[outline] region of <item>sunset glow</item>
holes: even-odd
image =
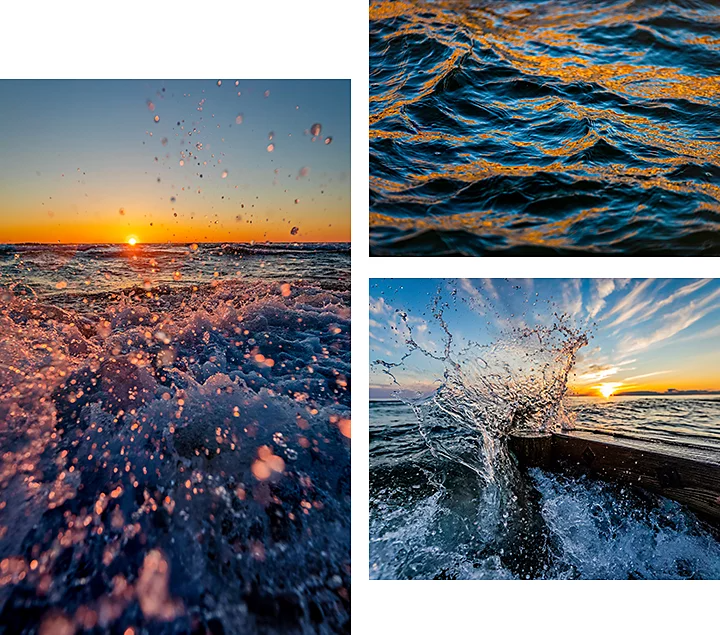
[[[129,243],[131,231],[138,243],[291,242],[346,242],[350,238],[349,82],[317,80],[241,80],[234,82],[163,80],[105,81],[5,81],[0,96],[0,136],[3,140],[0,222],[0,244],[31,242],[71,244],[84,243]],[[53,116],[47,114],[46,95],[53,94]],[[271,138],[274,152],[266,151]]]
[[[392,379],[403,376],[402,388],[422,394],[435,390],[444,379],[445,367],[437,361],[445,349],[446,332],[432,316],[437,310],[431,303],[437,292],[450,299],[444,315],[458,350],[475,343],[502,351],[508,346],[507,359],[513,362],[519,354],[515,350],[532,344],[549,353],[543,333],[524,342],[521,335],[539,328],[553,328],[561,315],[570,331],[585,335],[588,342],[578,348],[567,380],[568,394],[608,399],[626,395],[720,392],[720,281],[713,279],[633,279],[421,280],[382,280],[371,286],[370,323],[371,357],[398,365],[407,351],[407,340],[425,347],[426,355],[415,353],[399,368],[391,367],[392,377],[382,367],[374,369],[372,394],[385,397],[397,388]],[[486,349],[480,349],[478,360],[482,359]],[[528,370],[540,366],[537,361]],[[407,325],[413,328],[412,338]]]
[[[138,241],[137,240],[134,236],[130,236],[127,241],[130,246],[135,246]]]
[[[596,387],[600,394],[607,399],[611,397],[618,389],[622,384],[613,382],[614,383],[604,383]]]

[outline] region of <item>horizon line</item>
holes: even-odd
[[[145,245],[178,244],[220,244],[224,243],[263,244],[291,244],[295,243],[302,244],[318,243],[329,244],[350,244],[352,240],[331,241],[316,240],[292,241],[235,241],[231,240],[217,241],[200,241],[196,240],[178,241],[146,242],[141,241],[136,243],[134,247]],[[118,242],[106,242],[102,241],[90,242],[58,242],[36,241],[21,241],[19,242],[0,242],[0,246],[23,245],[95,245],[99,244],[114,245],[129,245],[128,241]]]

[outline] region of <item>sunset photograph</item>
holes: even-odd
[[[720,282],[714,279],[370,279],[370,579],[720,579]]]
[[[0,80],[0,332],[0,632],[62,635],[82,632],[143,633],[349,632],[350,604],[350,80]]]

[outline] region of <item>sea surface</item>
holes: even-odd
[[[440,419],[420,421],[414,408],[400,401],[370,401],[370,577],[382,579],[720,579],[720,544],[717,533],[676,502],[614,484],[531,469],[524,475],[509,465],[489,478],[481,468],[488,449],[455,423],[453,440]],[[610,399],[567,397],[566,410],[575,430],[638,439],[663,445],[699,447],[720,452],[720,395],[686,396],[615,397]]]
[[[540,2],[383,0],[370,3],[370,226],[372,255],[720,255],[720,6],[709,0],[549,0]]]
[[[289,632],[341,632],[349,630],[350,556],[350,256],[348,244],[176,244],[168,245],[0,245],[0,623],[12,632],[128,632],[188,633]]]

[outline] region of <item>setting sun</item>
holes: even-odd
[[[597,386],[598,391],[606,398],[610,398],[615,392],[622,384],[617,382],[611,382],[609,383],[604,383]]]
[[[136,238],[133,236],[128,238],[127,243],[131,246],[135,246],[137,243],[137,238]]]

